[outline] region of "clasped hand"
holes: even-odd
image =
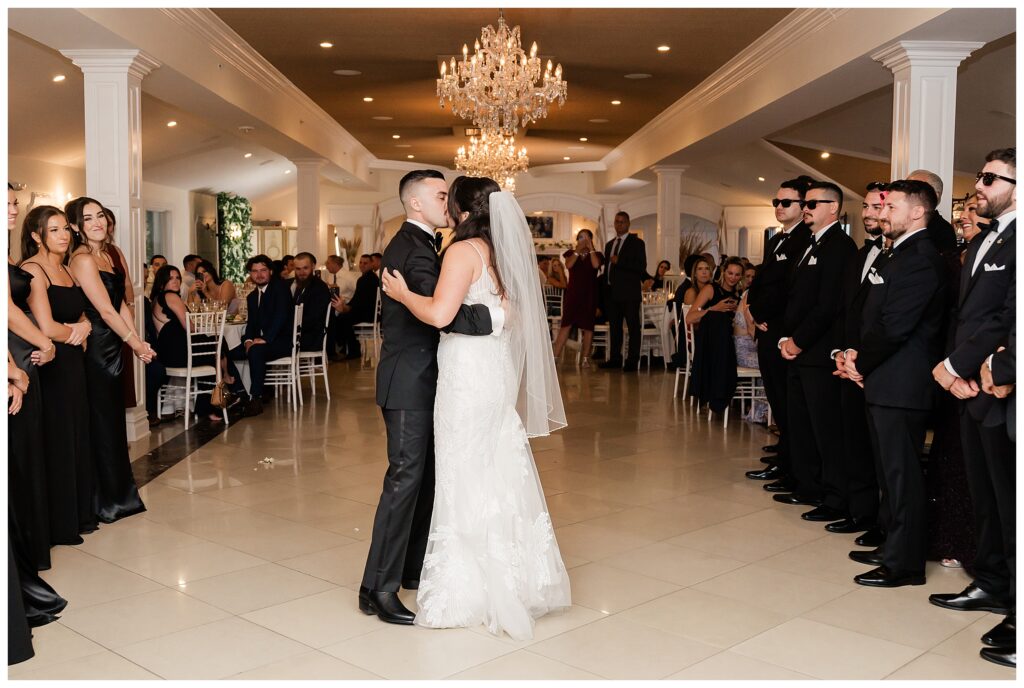
[[[846,374],[841,376],[850,380],[862,388],[864,387],[863,376],[856,368],[857,351],[852,349],[837,355],[837,359],[841,356],[843,357],[843,369]],[[839,365],[837,360],[837,367]]]

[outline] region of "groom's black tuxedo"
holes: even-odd
[[[433,503],[434,469],[433,411],[438,371],[436,356],[439,338],[437,329],[418,320],[404,306],[385,296],[381,304],[381,356],[377,370],[377,404],[381,406],[386,428],[389,465],[375,518],[371,543],[362,584],[371,591],[397,592],[402,580],[418,580],[423,563]],[[384,270],[401,272],[411,292],[432,296],[440,274],[441,261],[434,248],[433,236],[414,224],[406,221],[384,251],[382,265]],[[463,305],[445,331],[468,335],[488,335],[493,331],[490,310],[485,304]]]

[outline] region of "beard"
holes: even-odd
[[[876,222],[873,226],[869,227],[865,222],[864,227],[865,231],[869,236],[876,237],[883,234],[883,230],[882,226],[880,222]]]
[[[979,216],[988,219],[993,219],[997,218],[1001,215],[1009,208],[1012,203],[1012,190],[1006,192],[1004,196],[996,197],[983,196],[979,198],[977,213]]]

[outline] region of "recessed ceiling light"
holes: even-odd
[[[579,140],[581,142],[587,142],[589,138],[585,137],[580,137]]]
[[[827,159],[830,157],[830,153],[826,151],[825,151],[821,153],[820,156],[823,159]]]
[[[395,144],[395,147],[398,148],[410,148],[411,146],[411,144]]]
[[[571,157],[569,156],[564,156],[563,159],[564,161],[568,161],[571,160]]]
[[[286,170],[285,169],[284,174],[290,174],[291,170]]]
[[[670,46],[666,45],[661,45],[656,48],[660,52],[667,52],[671,50]]]
[[[332,71],[336,75],[349,77],[354,76],[358,76],[362,74],[362,72],[358,70],[350,69],[338,69]]]
[[[328,41],[324,41],[319,44],[321,48],[331,48],[333,47],[333,43]]]
[[[622,100],[612,100],[611,103],[613,105],[621,105]]]
[[[61,82],[65,80],[66,76],[61,74],[53,77],[53,82]]]
[[[652,74],[646,73],[631,73],[625,75],[625,78],[630,79],[636,80],[652,78]]]
[[[247,159],[252,157],[253,154],[251,153],[245,153],[243,157]]]
[[[534,211],[532,214],[536,216],[542,216],[544,213],[544,211]]]
[[[411,154],[410,154],[406,156],[408,157],[406,158],[410,159],[414,159],[415,156]]]
[[[764,182],[765,180],[765,178],[761,176],[758,176],[757,178],[759,182]]]
[[[401,135],[397,134],[393,134],[392,137],[393,139],[397,139],[396,140],[401,138]]]
[[[602,118],[593,118],[595,119],[590,119],[589,122],[594,123],[608,123],[609,121],[608,119]]]
[[[373,102],[374,99],[371,97],[364,97],[363,100],[365,102]]]
[[[169,127],[173,127],[177,126],[177,122],[173,120],[167,122],[167,126]]]
[[[393,120],[393,117],[389,116],[373,116],[372,119],[379,121],[389,121]]]

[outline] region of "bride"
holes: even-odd
[[[461,177],[453,181],[448,198],[449,215],[457,222],[454,241],[446,251],[433,298],[411,293],[401,273],[384,273],[382,290],[422,321],[440,328],[451,321],[460,305],[480,303],[507,308],[505,331],[498,337],[476,337],[442,333],[437,356],[439,373],[434,411],[436,485],[429,539],[417,596],[416,625],[435,628],[466,627],[483,624],[493,633],[507,632],[514,640],[532,638],[534,620],[546,613],[571,606],[568,576],[561,558],[527,437],[546,435],[567,425],[556,377],[531,236],[517,200],[490,179]]]

